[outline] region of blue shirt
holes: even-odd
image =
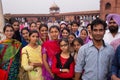
[[[77,59],[75,67],[75,72],[80,72],[81,74],[84,68],[84,72],[82,76],[82,80],[107,80],[108,76],[109,76],[110,70],[111,65],[114,53],[114,51],[113,47],[108,44],[105,44],[103,41],[104,45],[99,49],[97,49],[94,45],[92,41],[90,41],[90,42],[82,46],[79,50]]]
[[[120,45],[119,45],[116,51],[113,61],[111,69],[112,73],[113,74],[120,78]]]

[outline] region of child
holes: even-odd
[[[72,80],[74,73],[74,60],[72,56],[70,55],[69,48],[69,43],[67,39],[63,38],[60,42],[60,45],[61,53],[56,55],[53,59],[52,68],[52,72],[53,72],[55,76],[54,75],[54,80]]]
[[[82,39],[80,38],[75,38],[72,43],[73,49],[74,47],[74,52],[70,54],[74,57],[75,63],[76,61],[76,60],[79,48],[84,44]]]

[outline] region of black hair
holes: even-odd
[[[52,28],[56,28],[60,33],[60,28],[56,25],[54,25],[49,28],[49,32],[50,32]]]
[[[43,27],[47,28],[48,31],[48,26],[45,24],[41,24],[39,28],[39,30]]]
[[[74,21],[70,23],[72,24],[70,25],[77,24],[78,28],[80,25],[78,22]]]
[[[75,38],[72,42],[72,46],[73,46],[75,41],[79,42],[82,46],[84,44],[83,40],[80,38]]]
[[[25,28],[22,28],[21,33],[22,35],[23,30],[27,30],[29,33],[29,29],[27,27],[23,27]]]
[[[69,34],[70,32],[70,30],[69,29],[65,27],[66,28],[63,28],[61,32],[63,32],[65,29]]]
[[[74,33],[70,33],[68,36],[73,35],[76,39],[76,35]]]
[[[86,32],[88,36],[88,30],[84,28],[83,28],[80,33],[84,30],[86,31]]]
[[[35,22],[31,22],[30,24],[30,28],[32,24],[36,24],[35,25],[37,24]]]
[[[14,29],[12,25],[8,24],[9,25],[5,25],[3,29],[3,32],[5,32],[6,28],[9,27],[13,29],[14,32]]]
[[[91,26],[90,22],[89,24],[87,24],[86,28],[88,28],[88,26]]]
[[[94,26],[95,27],[97,25],[102,24],[104,28],[104,30],[105,30],[107,26],[106,22],[101,19],[98,18],[96,19],[93,21],[92,21],[91,25],[91,29],[92,31]]]
[[[61,42],[64,41],[68,44],[69,44],[69,42],[67,38],[63,38],[59,40],[59,46]]]
[[[30,37],[33,33],[37,33],[39,37],[39,32],[35,30],[31,30],[29,34]]]

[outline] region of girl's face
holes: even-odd
[[[40,37],[43,38],[47,38],[48,36],[48,29],[46,27],[42,27],[39,32],[40,32]]]
[[[69,35],[68,38],[69,43],[73,43],[71,42],[76,38],[72,35]]]
[[[68,38],[69,32],[67,30],[63,30],[62,34],[62,38]]]
[[[30,27],[30,30],[38,30],[38,29],[35,23],[32,23]]]
[[[30,35],[30,43],[36,44],[39,38],[39,37],[38,33],[34,33]]]
[[[67,26],[70,31],[71,31],[71,27],[73,26],[69,25]]]
[[[29,32],[27,30],[23,30],[22,33],[22,37],[26,40],[30,39],[29,38]]]
[[[73,47],[76,52],[78,52],[78,51],[81,46],[81,44],[77,41],[76,40],[73,44]]]
[[[7,27],[4,33],[6,35],[6,39],[12,39],[13,35],[14,35],[14,31],[13,28],[9,27]]]
[[[12,26],[13,26],[14,30],[15,31],[19,30],[19,22],[14,22]]]
[[[63,41],[61,41],[60,44],[60,48],[62,51],[63,52],[68,52],[69,48],[69,44],[67,42]]]
[[[84,41],[86,40],[87,36],[88,36],[86,31],[84,30],[82,30],[80,34],[80,38]]]
[[[59,35],[59,33],[58,29],[54,28],[51,28],[50,33],[51,39],[53,40],[57,40]]]

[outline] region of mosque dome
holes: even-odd
[[[57,11],[58,10],[60,9],[55,2],[54,2],[49,9],[52,11],[53,10]]]

